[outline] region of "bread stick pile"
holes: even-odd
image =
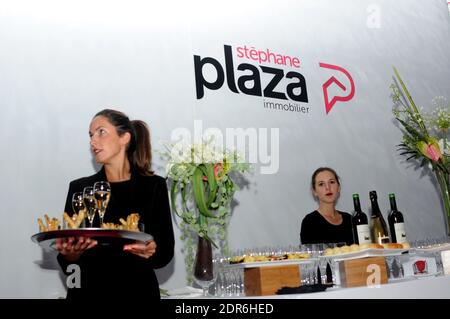
[[[38,218],[39,231],[42,232],[58,230],[59,229],[60,221],[56,218],[49,219],[51,218],[46,214],[44,215],[45,221],[45,225],[41,218]]]
[[[65,212],[64,211],[63,218],[67,225],[67,228],[72,229],[78,229],[79,227],[82,223],[85,217],[85,215],[83,211],[82,211],[77,215],[76,213],[71,216],[73,217],[71,217]]]
[[[103,223],[102,228],[107,229],[130,230],[128,231],[139,231],[139,223],[140,215],[136,213],[131,213],[133,214],[128,215],[126,221],[122,218],[120,218],[120,224],[110,223]]]

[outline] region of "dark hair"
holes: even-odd
[[[312,189],[316,190],[315,189],[316,176],[320,173],[324,171],[328,171],[332,173],[335,177],[335,178],[339,186],[340,184],[340,178],[337,174],[332,168],[326,167],[321,167],[317,169],[314,172],[312,176],[311,183]]]
[[[151,168],[151,163],[152,159],[151,150],[150,134],[148,126],[144,121],[138,120],[130,121],[127,115],[119,111],[108,109],[104,109],[96,114],[94,117],[101,116],[105,117],[116,129],[119,136],[121,136],[127,132],[130,133],[131,137],[130,141],[127,147],[127,155],[131,166],[137,169],[140,174],[149,176],[154,174]]]

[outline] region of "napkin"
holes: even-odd
[[[203,290],[189,286],[184,286],[186,287],[177,288],[170,290],[167,291],[168,297],[173,298],[194,298],[201,297],[203,294]]]
[[[279,289],[276,293],[277,294],[293,294],[308,293],[325,291],[331,285],[318,284],[314,284],[316,285],[307,285],[296,287],[283,287]]]

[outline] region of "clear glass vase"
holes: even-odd
[[[209,296],[209,287],[215,282],[216,278],[216,272],[217,270],[213,261],[213,253],[211,243],[210,241],[202,237],[198,237],[198,241],[196,257],[194,267],[194,278],[196,282],[203,290],[203,296],[205,297]]]
[[[450,191],[449,182],[449,174],[445,172],[440,170],[436,170],[435,172],[438,182],[441,194],[441,199],[443,204],[444,214],[444,219],[446,230],[447,237],[448,236],[450,236],[450,194],[449,189]]]

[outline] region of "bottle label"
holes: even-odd
[[[395,223],[394,226],[397,243],[404,243],[407,241],[406,237],[406,233],[404,225],[404,223]]]
[[[390,243],[390,238],[387,236],[378,236],[377,241],[377,243],[382,245],[383,244]]]
[[[359,244],[371,243],[371,237],[369,225],[365,224],[361,225],[356,225]]]

